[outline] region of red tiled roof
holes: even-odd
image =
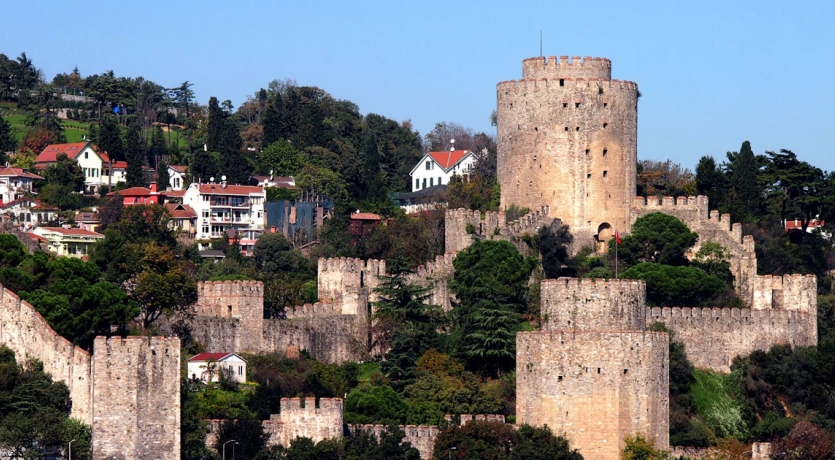
[[[165,190],[165,195],[170,198],[181,198],[185,195],[185,190]]]
[[[132,187],[126,189],[108,193],[107,196],[113,196],[117,195],[124,196],[149,196],[153,193],[150,189],[144,187]]]
[[[187,168],[187,166],[181,165],[169,165],[170,168],[180,173],[185,173]]]
[[[4,203],[0,203],[0,208],[4,209],[9,207],[13,207],[14,205],[28,201],[31,209],[50,210],[58,210],[57,207],[50,206],[45,204],[38,199],[32,200],[25,198],[19,198],[19,199],[11,201]]]
[[[263,194],[264,190],[262,187],[256,186],[228,185],[224,187],[219,184],[200,184],[199,189],[201,194],[230,195],[238,195]]]
[[[47,242],[49,241],[45,238],[41,236],[31,232],[27,234],[33,239],[38,242]]]
[[[381,216],[373,213],[353,213],[350,217],[351,220],[370,220],[377,221],[381,220]]]
[[[197,216],[196,211],[188,205],[178,204],[173,204],[169,203],[164,205],[168,210],[173,218],[178,219],[183,219],[196,218]]]
[[[112,165],[114,169],[126,169],[127,167],[127,162],[125,161],[117,161],[112,163]]]
[[[86,236],[97,236],[104,237],[104,235],[99,233],[77,228],[50,227],[40,227],[40,228],[58,233],[65,235]]]
[[[790,230],[798,230],[802,229],[802,221],[798,219],[799,220],[787,220],[785,226],[785,230],[789,231]],[[824,226],[825,222],[826,221],[813,219],[808,222],[807,229],[812,229]]]
[[[204,361],[211,360],[218,361],[223,358],[233,353],[201,353],[188,360],[189,362],[196,361]]]
[[[0,170],[0,176],[7,177],[21,177],[33,179],[45,179],[41,176],[28,172],[24,172],[23,168],[5,167]]]
[[[72,159],[87,146],[90,142],[79,142],[77,143],[53,144],[48,146],[40,153],[36,159],[36,163],[43,163],[56,162],[58,154],[62,153],[66,153],[69,158]]]
[[[460,161],[471,151],[469,150],[455,150],[452,151],[428,152],[429,156],[433,158],[444,170],[447,170]]]

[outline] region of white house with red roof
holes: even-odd
[[[13,201],[3,202],[0,206],[0,214],[4,220],[11,218],[20,224],[23,229],[28,230],[41,224],[49,221],[56,220],[58,215],[59,208],[47,205],[36,199],[32,199],[23,197]]]
[[[421,190],[438,185],[447,185],[453,175],[468,176],[474,165],[476,158],[473,152],[469,150],[449,150],[451,151],[427,152],[410,173],[413,192]]]
[[[89,253],[89,247],[105,237],[103,234],[98,233],[83,229],[77,228],[49,227],[39,227],[34,229],[32,233],[36,236],[38,240],[43,241],[47,244],[47,249],[59,256],[64,256],[80,258],[86,258]]]
[[[192,183],[184,193],[182,203],[191,207],[197,213],[197,225],[195,236],[196,240],[207,240],[213,238],[225,238],[236,239],[241,246],[243,254],[251,254],[255,241],[265,228],[265,218],[264,207],[266,199],[266,192],[264,188],[258,186],[228,185],[222,182],[205,184],[197,183]]]
[[[188,360],[187,368],[188,374],[188,378],[205,382],[218,382],[221,372],[225,372],[233,380],[240,383],[246,383],[246,360],[234,353],[221,352],[223,353],[201,353]]]
[[[68,158],[76,160],[84,173],[85,177],[84,193],[98,193],[103,186],[113,186],[126,180],[126,173],[127,163],[123,161],[116,161],[112,162],[106,152],[98,152],[92,142],[85,142],[58,144],[52,144],[46,147],[37,157],[35,163],[35,169],[42,170],[57,162],[57,157],[62,153],[66,154]]]
[[[169,177],[169,184],[166,186],[176,191],[182,190],[186,183],[187,173],[187,166],[179,165],[169,165],[167,166]]]
[[[42,176],[32,173],[25,169],[11,167],[7,165],[0,170],[0,204],[14,201],[24,197],[27,194],[32,193],[32,183],[37,180],[43,180]]]
[[[187,233],[189,236],[194,237],[197,226],[197,214],[190,206],[179,203],[167,203],[164,205],[171,215],[170,223],[172,228],[178,231]]]
[[[106,195],[111,197],[118,196],[122,197],[124,206],[134,205],[138,204],[145,205],[163,204],[165,201],[165,191],[161,192],[157,190],[157,184],[152,181],[150,188],[142,187],[133,187],[109,193]]]

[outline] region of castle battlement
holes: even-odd
[[[507,224],[506,228],[507,232],[512,235],[523,233],[529,230],[534,230],[539,227],[544,219],[548,218],[549,210],[549,206],[540,206],[540,207],[523,216],[518,219]]]
[[[533,231],[544,222],[549,219],[550,210],[549,206],[540,206],[517,220],[507,223],[505,211],[493,212],[487,212],[482,215],[479,211],[460,208],[447,210],[445,216],[445,236],[446,252],[454,254],[468,247],[472,242],[474,237],[481,237],[487,239],[494,239],[509,240],[512,236]],[[468,226],[472,226],[468,234]]]
[[[606,80],[611,79],[611,60],[604,58],[587,56],[581,59],[580,56],[574,56],[570,61],[568,56],[561,56],[558,61],[555,55],[547,59],[543,56],[524,59],[522,63],[523,73],[523,78],[563,78],[575,76],[581,76],[587,78],[593,77]]]
[[[317,302],[313,304],[305,304],[300,306],[286,307],[285,310],[285,315],[286,319],[313,318],[328,316],[342,315],[342,313],[340,305],[330,302]]]
[[[706,225],[710,225],[716,230],[723,230],[734,243],[741,244],[747,251],[749,242],[742,236],[742,223],[733,223],[730,214],[720,214],[718,210],[709,210],[709,202],[706,196],[700,195],[695,197],[672,197],[668,196],[660,197],[649,197],[637,196],[633,198],[632,209],[636,212],[634,218],[640,217],[650,212],[659,212],[675,216],[684,222],[693,231],[699,232],[700,228]],[[752,236],[749,243],[753,243]],[[749,252],[753,252],[752,245]]]
[[[434,261],[430,261],[416,268],[413,275],[409,278],[415,278],[416,281],[421,279],[430,278],[437,274],[444,276],[450,275],[454,269],[453,262],[456,255],[451,253],[446,253],[435,257]]]
[[[808,312],[784,310],[753,310],[746,308],[708,307],[649,307],[647,310],[648,320],[657,321],[667,318],[680,319],[718,320],[722,318],[738,319],[742,323],[751,322],[752,326],[757,327],[769,320],[778,320],[787,322],[805,320]]]
[[[541,282],[541,312],[544,330],[580,330],[584,331],[627,330],[644,330],[646,326],[646,282],[639,280],[612,280],[567,278],[563,277],[558,279],[546,279]]]
[[[817,278],[813,275],[787,274],[782,276],[773,276],[769,275],[757,276],[753,278],[753,297],[752,310],[782,310],[797,311],[807,313],[817,313]]]
[[[574,90],[602,89],[607,90],[617,90],[621,89],[628,90],[633,92],[638,89],[638,84],[632,81],[615,79],[583,78],[568,78],[560,78],[559,81],[552,78],[526,78],[518,80],[509,80],[503,81],[497,84],[497,90],[507,93],[524,93],[537,90],[550,91],[558,91],[568,93]]]
[[[249,296],[256,296],[263,295],[263,282],[251,280],[239,280],[233,281],[227,280],[225,281],[208,281],[198,282],[198,296],[206,298],[234,295]]]
[[[272,414],[271,418],[285,414],[296,412],[305,412],[321,410],[332,411],[342,411],[343,407],[343,398],[319,398],[317,403],[317,398],[312,397],[299,398],[301,397],[288,398],[284,397],[280,399],[280,408],[281,414]]]

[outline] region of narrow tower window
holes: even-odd
[[[603,150],[603,156],[605,157],[607,155],[608,151],[605,147]]]
[[[607,172],[605,169],[603,172],[603,177],[606,178],[607,176]]]
[[[560,79],[559,82],[559,84],[562,88],[562,86],[566,86],[565,85],[564,79]]]
[[[568,104],[569,103],[564,102],[562,105],[563,108],[567,108]]]
[[[575,104],[575,108],[580,108],[581,103],[580,102],[576,102]]]
[[[604,129],[607,128],[608,124],[609,123],[603,123],[603,127]]]
[[[607,108],[607,104],[608,106],[607,102],[604,102],[603,104],[603,108]]]
[[[585,152],[586,155],[589,155],[590,151],[590,149],[586,149]]]

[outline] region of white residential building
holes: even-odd
[[[105,235],[78,228],[48,227],[36,227],[32,233],[42,241],[47,243],[47,249],[59,256],[64,256],[80,258],[85,258],[89,253],[89,248],[98,241],[105,238]]]
[[[40,180],[44,178],[25,169],[10,167],[8,165],[0,169],[0,203],[9,203],[24,197],[28,193],[32,193],[32,183],[36,180]]]
[[[205,382],[215,382],[219,381],[220,373],[225,371],[232,380],[241,383],[246,383],[246,360],[234,353],[201,353],[189,359],[187,367],[188,377],[195,380],[199,380]]]
[[[126,180],[126,171],[127,163],[123,161],[111,161],[106,152],[98,152],[96,147],[90,141],[64,144],[53,144],[46,147],[36,158],[35,169],[44,170],[57,162],[57,156],[62,153],[66,154],[68,158],[76,160],[84,173],[85,177],[84,193],[98,194],[102,187],[114,186]]]
[[[177,165],[169,165],[167,168],[169,176],[169,182],[168,186],[173,190],[178,191],[183,189],[186,183],[187,171],[187,166]]]
[[[265,225],[264,207],[266,199],[266,193],[264,187],[254,186],[228,185],[215,183],[206,184],[192,183],[185,192],[183,196],[183,204],[191,207],[197,215],[197,226],[194,239],[201,240],[224,237],[232,240],[236,238],[245,254],[251,254],[256,239],[263,232]]]
[[[427,153],[423,157],[413,169],[410,174],[413,192],[421,190],[438,185],[446,185],[454,174],[464,177],[468,176],[474,165],[476,158],[472,151],[466,150],[452,150],[451,151],[431,152]]]

